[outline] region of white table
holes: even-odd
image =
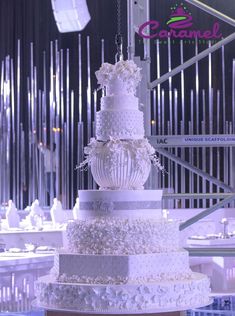
[[[63,230],[61,229],[46,228],[41,231],[33,230],[1,230],[0,233],[0,244],[4,244],[6,245],[6,249],[13,248],[25,248],[25,243],[32,243],[37,245],[44,246],[61,247],[63,244]]]
[[[235,249],[230,240],[222,239],[220,245],[208,246],[193,245],[185,249],[190,253],[190,264],[193,271],[207,274],[211,280],[211,286],[213,294],[218,293],[217,295],[223,293],[227,295],[233,295],[235,291]]]
[[[23,289],[23,284],[29,284],[30,296],[33,297],[34,291],[34,282],[38,277],[49,273],[49,271],[53,266],[53,262],[54,258],[53,253],[26,253],[22,252],[18,253],[13,253],[5,252],[0,254],[0,288],[7,287],[12,287],[12,280],[14,279],[15,287],[16,285],[21,292]],[[42,231],[30,230],[25,231],[23,230],[4,230],[0,231],[0,244],[4,244],[6,249],[15,248],[19,248],[24,249],[26,243],[32,243],[39,246],[50,246],[55,248],[63,246],[63,230],[61,229],[46,228]]]
[[[28,284],[29,289],[30,297],[34,298],[34,281],[39,277],[43,275],[48,274],[50,269],[53,267],[54,257],[53,253],[42,253],[38,254],[32,253],[8,253],[0,253],[0,288],[8,287],[12,288],[12,285],[18,287],[19,293],[22,292],[25,285]]]

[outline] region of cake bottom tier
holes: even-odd
[[[64,249],[56,252],[54,259],[54,267],[51,272],[55,275],[58,281],[64,283],[103,284],[112,284],[137,283],[141,284],[146,283],[173,280],[180,280],[190,278],[192,273],[191,269],[189,267],[189,261],[188,252],[180,248],[178,251],[167,253],[142,254],[136,255],[83,255],[71,253],[66,253]]]
[[[112,314],[119,313],[143,313],[159,312],[172,310],[184,310],[207,305],[210,303],[209,294],[210,293],[209,280],[206,276],[199,273],[193,273],[191,278],[186,280],[148,283],[142,285],[138,284],[112,285],[111,284],[93,285],[75,283],[60,283],[55,281],[52,277],[46,276],[39,278],[35,285],[35,289],[37,300],[36,305],[48,309],[61,309],[71,311],[97,313],[108,313]]]

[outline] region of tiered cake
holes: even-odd
[[[95,313],[142,313],[157,312],[169,310],[181,310],[206,305],[209,301],[209,279],[205,276],[191,271],[189,267],[188,253],[179,247],[179,236],[178,223],[160,218],[159,213],[161,197],[161,191],[143,190],[143,186],[147,179],[150,171],[151,161],[161,168],[153,149],[144,136],[143,114],[138,108],[138,100],[135,96],[135,91],[140,79],[140,69],[131,61],[121,61],[113,65],[104,63],[100,70],[96,73],[98,81],[107,93],[101,100],[101,108],[96,117],[96,139],[92,139],[85,151],[87,156],[85,162],[90,165],[94,179],[100,185],[100,190],[79,191],[79,204],[78,220],[67,225],[67,242],[64,249],[58,250],[55,256],[54,268],[50,276],[40,278],[36,283],[37,304],[50,309],[61,309]]]

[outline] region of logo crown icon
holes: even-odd
[[[177,8],[173,10],[170,16],[170,18],[167,22],[166,24],[171,28],[174,29],[183,29],[191,27],[193,23],[192,22],[192,17],[190,13],[186,11],[186,7],[185,9],[181,4],[181,6],[177,6]]]

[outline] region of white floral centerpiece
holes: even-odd
[[[157,156],[155,150],[149,143],[147,139],[127,140],[122,140],[118,139],[110,138],[110,140],[106,142],[97,141],[95,138],[91,138],[90,143],[84,148],[84,152],[86,157],[84,161],[80,164],[79,168],[84,168],[86,165],[89,166],[91,165],[93,159],[98,155],[104,151],[104,147],[108,148],[110,152],[116,155],[119,152],[123,150],[130,151],[133,159],[137,165],[142,166],[143,161],[147,160],[151,160],[154,165],[160,170],[163,171],[164,167],[161,165],[160,160]]]

